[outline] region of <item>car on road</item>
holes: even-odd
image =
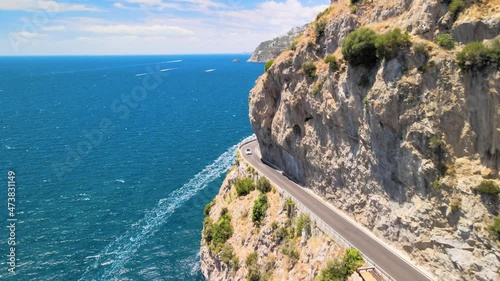
[[[252,153],[251,149],[249,148],[248,147],[245,151],[246,156],[247,155],[251,155]]]

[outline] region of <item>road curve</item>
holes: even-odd
[[[375,263],[394,279],[398,281],[428,281],[433,279],[428,277],[422,272],[389,249],[387,245],[383,245],[377,240],[363,231],[359,226],[345,218],[333,209],[329,208],[326,204],[310,194],[301,187],[286,177],[279,171],[263,163],[260,158],[260,152],[257,141],[252,141],[245,144],[240,147],[240,154],[248,163],[274,183],[286,191],[332,228],[339,234],[350,242],[356,248]],[[252,151],[252,155],[246,155],[245,151],[248,147]]]

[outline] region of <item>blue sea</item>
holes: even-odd
[[[251,133],[248,117],[248,93],[263,70],[263,65],[244,63],[249,55],[195,55],[189,56],[114,56],[42,57],[0,57],[0,184],[0,280],[202,280],[199,267],[199,249],[204,207],[217,193],[226,171],[233,162],[235,145]],[[15,215],[16,275],[8,273],[9,238],[7,200],[7,174],[10,169],[16,173]],[[236,57],[242,63],[232,63]]]

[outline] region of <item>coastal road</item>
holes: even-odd
[[[383,244],[360,228],[355,222],[347,219],[337,211],[329,207],[323,202],[308,192],[302,187],[286,177],[279,171],[265,164],[261,161],[259,147],[257,141],[252,141],[241,146],[240,151],[240,155],[252,166],[271,181],[290,194],[324,222],[352,244],[356,248],[360,251],[393,278],[398,281],[428,281],[432,279],[412,265],[402,257],[390,250],[388,246]],[[246,155],[245,151],[248,147],[252,151],[252,155]]]

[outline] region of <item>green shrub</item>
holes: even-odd
[[[340,66],[336,57],[334,56],[336,55],[329,55],[325,57],[324,62],[328,64],[331,71],[337,71],[340,67]]]
[[[252,191],[255,190],[255,185],[253,179],[249,178],[246,178],[242,179],[238,179],[235,185],[236,185],[236,189],[238,197],[239,196],[244,196],[248,194]]]
[[[323,19],[318,21],[315,24],[315,33],[317,38],[320,38],[324,36],[327,24],[327,21]]]
[[[204,211],[204,216],[206,216],[204,217],[209,216],[211,209],[215,203],[215,200],[214,200],[210,202],[205,206]]]
[[[343,260],[343,264],[346,268],[346,272],[348,276],[352,275],[358,268],[362,266],[364,262],[363,258],[361,254],[357,249],[353,248],[348,248],[350,249],[347,249],[343,257],[342,262]]]
[[[318,281],[342,281],[346,280],[351,275],[364,263],[361,253],[357,249],[351,248],[346,250],[342,259],[343,260],[335,259],[334,261],[330,261],[324,269],[323,269],[318,277]]]
[[[223,216],[227,214],[228,212],[228,208],[226,207],[224,207],[221,209],[220,216]]]
[[[455,17],[456,17],[456,15],[465,9],[466,5],[464,1],[462,0],[452,0],[448,7],[448,11]]]
[[[476,188],[477,191],[482,194],[496,195],[500,193],[500,188],[498,184],[491,180],[483,180]]]
[[[384,58],[387,59],[392,59],[395,55],[396,51],[403,46],[410,44],[410,37],[408,33],[402,33],[398,27],[394,29],[376,37],[375,42],[375,46],[377,50],[377,57],[380,59]]]
[[[315,78],[317,76],[316,71],[316,66],[313,61],[308,61],[303,63],[302,68],[303,72],[309,77],[311,78]]]
[[[267,72],[273,64],[274,62],[274,60],[270,60],[266,62],[265,67],[265,72]]]
[[[436,180],[432,181],[430,185],[432,189],[436,191],[440,189],[441,187],[441,179],[439,176]]]
[[[287,228],[283,227],[278,227],[273,233],[273,235],[272,235],[275,241],[280,242],[284,240],[288,235],[288,233]]]
[[[325,15],[329,13],[332,9],[332,7],[329,7],[327,8],[323,11],[318,14],[316,18],[316,20],[318,20]]]
[[[283,208],[286,212],[288,218],[292,218],[294,214],[295,210],[295,203],[291,197],[287,197],[284,204]]]
[[[289,256],[292,259],[296,261],[297,260],[300,258],[300,255],[296,248],[291,244],[287,244],[282,250],[282,254]]]
[[[489,226],[489,230],[491,231],[500,238],[500,216],[495,216],[493,219],[493,224]]]
[[[214,224],[213,224],[211,233],[212,235],[212,244],[214,252],[218,252],[218,251],[232,235],[233,234],[233,230],[231,224],[231,218],[228,214],[224,214],[226,215],[221,216],[218,221]]]
[[[295,39],[291,44],[288,49],[294,51],[295,51],[297,47],[297,43]]]
[[[258,264],[258,257],[257,252],[252,252],[254,253],[249,254],[246,259],[245,264],[247,268],[248,272],[247,276],[247,280],[252,281],[260,281],[261,276],[260,271]]]
[[[212,217],[206,216],[203,223],[203,235],[205,240],[207,244],[210,244],[213,239],[213,222],[211,218]]]
[[[376,33],[372,30],[368,28],[360,28],[350,33],[343,41],[342,44],[342,53],[345,59],[351,64],[355,66],[363,65],[367,66],[371,66],[377,62],[376,48],[375,43],[377,37]]]
[[[256,189],[262,192],[262,193],[266,193],[271,191],[272,187],[272,186],[269,180],[265,177],[260,177],[256,184]]]
[[[252,220],[256,225],[260,225],[265,217],[266,216],[266,212],[269,206],[268,199],[267,201],[267,196],[264,194],[262,194],[255,200],[252,212]]]
[[[456,42],[453,37],[449,34],[439,34],[436,38],[436,43],[440,46],[448,50],[454,49]]]
[[[500,64],[500,39],[496,38],[492,43],[492,46],[488,47],[481,42],[472,42],[466,45],[463,50],[458,53],[456,58],[459,66],[462,70],[476,69],[480,70],[484,68],[489,65],[495,65],[498,67]]]
[[[220,258],[223,263],[227,264],[230,270],[235,270],[237,269],[239,264],[239,260],[234,254],[234,249],[231,245],[225,244],[220,253]]]
[[[336,260],[328,262],[327,266],[323,269],[317,279],[319,281],[343,281],[347,278],[346,275],[345,268],[342,264],[340,260],[336,259]]]
[[[311,234],[310,217],[306,215],[302,214],[300,214],[296,221],[296,235],[298,236],[302,235],[302,232],[305,228],[306,234],[309,236]]]

